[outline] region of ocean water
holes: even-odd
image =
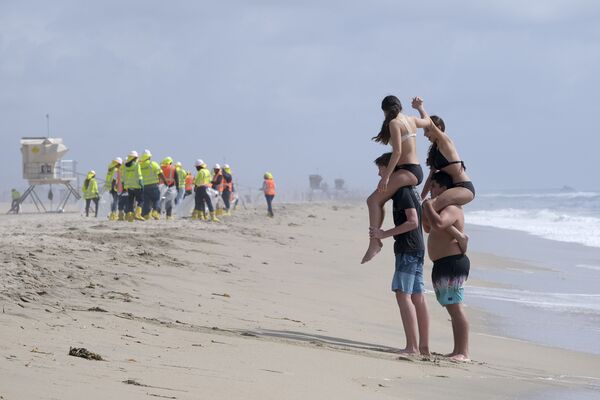
[[[506,193],[480,194],[473,203],[468,205],[466,210],[468,223],[478,225],[517,230],[548,239],[563,242],[577,243],[587,246],[600,248],[600,193],[592,192],[557,192]]]
[[[539,268],[527,269],[517,267],[488,265],[480,269],[472,264],[471,277],[503,284],[504,288],[487,288],[468,286],[466,294],[472,305],[482,308],[496,316],[493,328],[506,335],[546,345],[600,355],[600,193],[588,192],[555,192],[507,193],[483,194],[465,208],[471,250],[491,253],[525,262]]]

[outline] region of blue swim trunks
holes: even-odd
[[[407,294],[418,294],[423,293],[424,289],[423,275],[424,251],[418,251],[416,252],[409,252],[396,254],[395,259],[395,272],[391,284],[392,291],[400,291]]]
[[[463,285],[468,277],[470,269],[470,261],[467,256],[463,254],[459,254],[441,258],[433,262],[432,275],[432,282],[438,302],[443,306],[462,303],[464,299],[464,290]]]

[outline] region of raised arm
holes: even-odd
[[[412,101],[411,106],[420,113],[420,118],[415,118],[415,123],[418,128],[426,128],[433,124],[432,123],[429,116],[424,108],[423,101],[420,97],[415,97]]]

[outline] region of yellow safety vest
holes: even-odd
[[[123,184],[124,190],[131,189],[141,189],[140,182],[142,178],[140,166],[138,162],[134,162],[128,167],[124,163],[122,169],[123,173],[122,174]]]
[[[141,173],[144,186],[155,184],[159,184],[159,176],[161,169],[158,163],[154,161],[147,161],[140,164]]]
[[[83,188],[83,192],[85,200],[86,199],[91,199],[99,197],[98,192],[98,186],[97,182],[95,178],[93,178],[89,180],[87,189]]]
[[[178,179],[178,188],[184,188],[185,186],[185,179],[187,174],[185,170],[183,168],[177,167],[176,170],[177,175]]]
[[[195,186],[199,187],[202,186],[207,186],[211,184],[212,180],[211,174],[209,170],[205,168],[201,168],[198,172],[195,179]]]

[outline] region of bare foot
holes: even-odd
[[[395,351],[397,354],[412,355],[418,354],[420,352],[416,349],[406,348]]]
[[[468,356],[461,354],[457,354],[453,356],[449,358],[450,359],[457,362],[468,362],[472,361],[468,358]]]
[[[428,347],[422,347],[424,348],[419,348],[419,351],[420,355],[429,357],[431,354]]]
[[[369,246],[361,262],[361,264],[363,264],[369,261],[376,255],[380,252],[382,247],[383,247],[383,244],[380,239],[370,239]]]
[[[457,240],[458,245],[462,253],[464,254],[467,252],[469,237],[467,234],[463,234],[463,237]]]
[[[450,358],[456,355],[456,353],[454,352],[446,354],[443,356],[446,357]]]

